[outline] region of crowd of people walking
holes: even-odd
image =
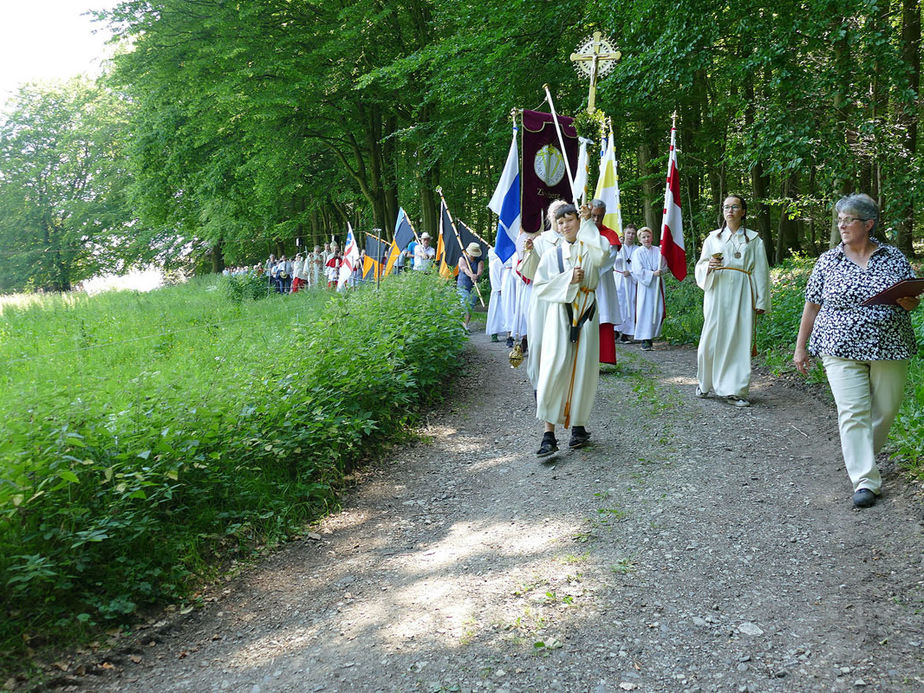
[[[255,266],[253,272],[266,277],[268,291],[284,294],[296,293],[304,289],[318,287],[337,288],[343,259],[339,246],[335,241],[322,245],[316,245],[310,252],[299,252],[291,259],[284,255],[277,257],[271,254],[263,264]],[[346,282],[346,286],[355,286],[363,281],[362,271],[363,267],[364,251],[360,251],[360,258]]]
[[[616,363],[612,342],[639,342],[643,350],[653,350],[653,340],[660,336],[666,306],[663,277],[668,267],[649,229],[626,224],[622,238],[604,225],[605,203],[595,200],[579,209],[562,201],[551,204],[544,233],[520,233],[515,252],[506,263],[490,251],[491,300],[485,330],[496,343],[504,334],[515,366],[514,351],[528,354],[527,371],[536,398],[536,416],[544,428],[536,457],[545,458],[557,453],[556,426],[571,428],[569,448],[584,447],[591,435],[586,429],[597,389],[600,363]],[[879,222],[879,207],[868,195],[849,195],[835,206],[842,243],[820,257],[807,285],[805,305],[793,359],[798,371],[807,372],[812,355],[822,359],[837,407],[843,456],[854,491],[852,502],[857,509],[874,505],[882,489],[876,458],[902,401],[909,360],[918,351],[909,313],[919,306],[923,286],[900,251],[873,236]],[[695,271],[696,284],[704,291],[704,323],[697,352],[696,397],[721,399],[737,407],[748,407],[756,317],[770,309],[770,277],[766,251],[759,234],[746,228],[747,203],[741,195],[729,195],[722,204],[722,225],[706,237]]]

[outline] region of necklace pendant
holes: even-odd
[[[734,257],[739,259],[741,258],[741,254],[739,250],[734,253]]]

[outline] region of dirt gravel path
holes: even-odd
[[[885,464],[884,499],[871,510],[853,510],[832,407],[804,387],[769,376],[756,376],[749,410],[694,397],[695,352],[661,345],[651,354],[620,346],[620,365],[603,374],[592,421],[593,445],[543,463],[533,457],[540,438],[525,370],[508,367],[504,345],[473,335],[464,376],[453,387],[452,405],[429,416],[418,443],[394,450],[393,458],[367,469],[339,512],[322,523],[316,534],[290,545],[217,590],[203,608],[140,628],[133,643],[101,658],[91,674],[58,680],[66,690],[267,693],[281,691],[335,692],[416,691],[661,692],[924,691],[924,524],[920,497]]]

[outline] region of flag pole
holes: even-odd
[[[548,84],[544,84],[543,87],[545,91],[547,100],[553,115],[553,121],[561,149],[569,182],[569,188],[572,192],[572,196],[574,199],[574,177],[571,170],[564,142],[563,135],[554,106],[550,89]],[[571,201],[577,206],[577,198]]]
[[[443,195],[442,187],[438,186],[436,189],[446,210],[447,216],[449,217],[453,232],[459,245],[460,249],[464,256],[465,249],[463,246],[456,227],[455,222],[449,210]],[[477,284],[473,282],[473,285],[477,296],[482,307],[486,307]],[[483,241],[481,238],[472,232],[478,238]],[[469,270],[471,266],[469,262]]]

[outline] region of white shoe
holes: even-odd
[[[708,397],[707,393],[703,392],[699,386],[700,385],[697,385],[695,391],[695,396],[702,399]]]
[[[730,403],[737,407],[750,407],[750,402],[746,399],[731,395],[726,398]]]

